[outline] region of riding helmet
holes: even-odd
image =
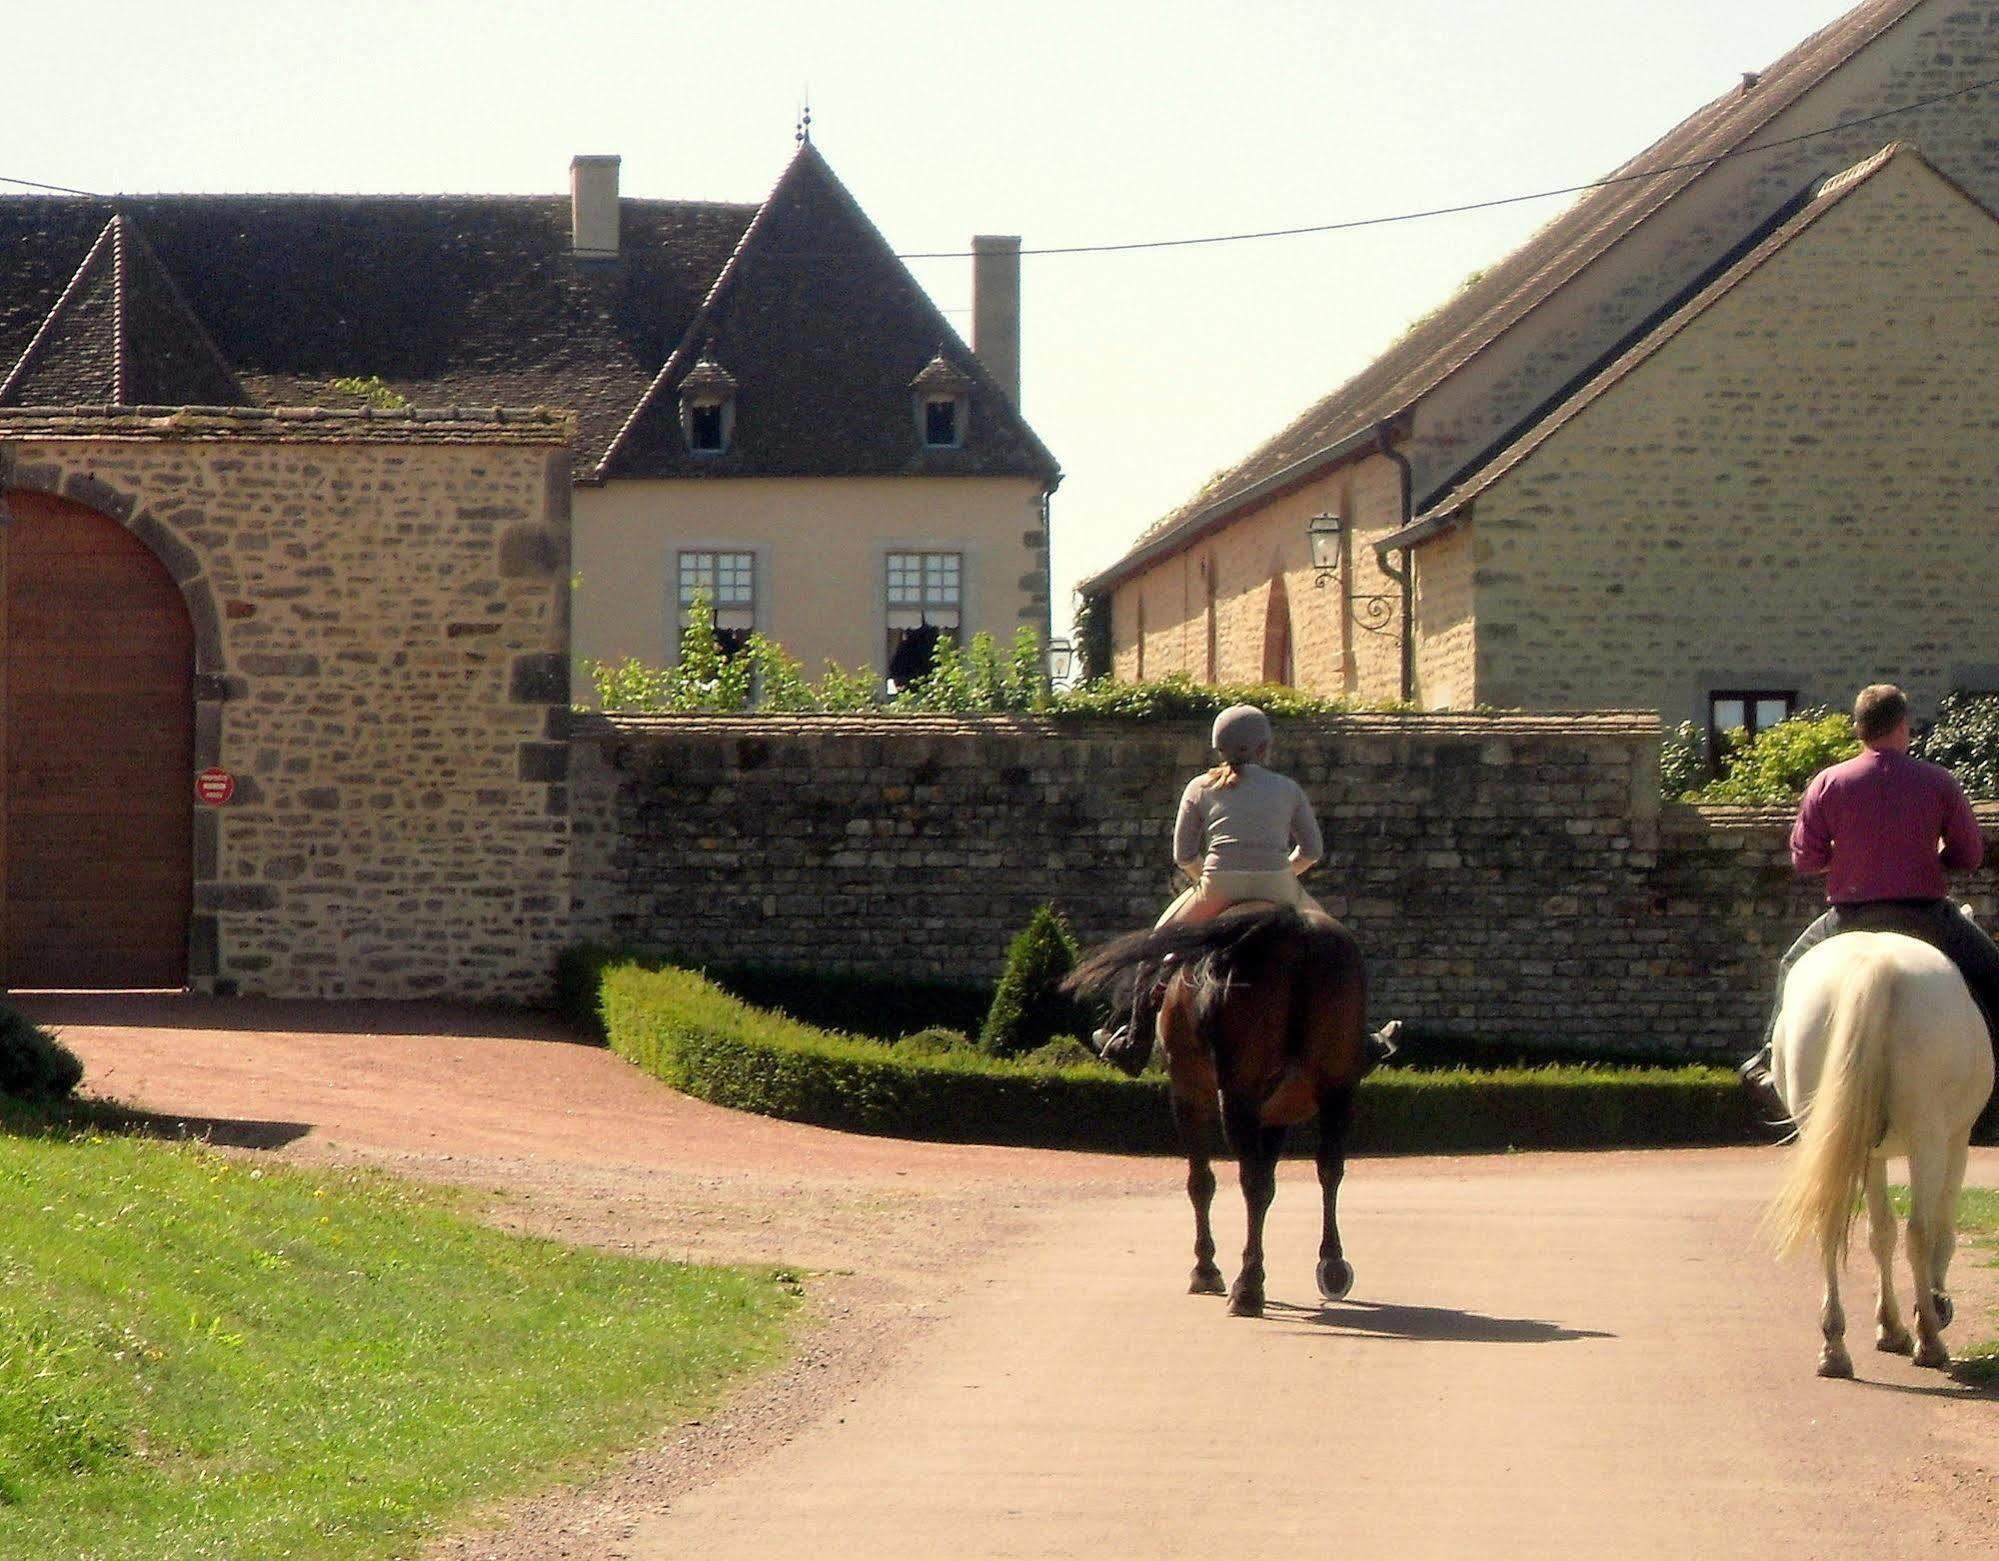
[[[1227,708],[1218,715],[1214,723],[1211,740],[1215,749],[1234,762],[1249,760],[1270,746],[1273,740],[1272,728],[1264,712],[1252,705],[1240,704]]]

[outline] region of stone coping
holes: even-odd
[[[659,715],[577,711],[572,718],[571,736],[587,742],[687,736],[970,735],[1028,734],[1052,737],[1128,737],[1207,735],[1211,718],[1205,716],[1143,720],[1007,714],[987,715],[826,713],[769,715],[696,713]],[[1546,714],[1519,712],[1443,712],[1347,712],[1277,718],[1280,731],[1349,735],[1490,739],[1506,737],[1647,738],[1660,736],[1660,720],[1654,712],[1612,711]]]
[[[229,408],[79,406],[0,409],[0,438],[61,440],[188,441],[292,443],[569,445],[576,436],[575,414],[557,409],[460,408],[348,409],[313,407]]]

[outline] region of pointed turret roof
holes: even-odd
[[[747,230],[675,349],[590,473],[596,478],[714,475],[1039,475],[1053,481],[1059,468],[1000,388],[985,373],[809,140],[804,140]],[[941,348],[969,379],[973,404],[964,446],[946,450],[926,448],[916,436],[910,412],[911,385]],[[736,415],[730,449],[720,457],[689,452],[678,425],[678,392],[703,357],[725,364],[736,382]]]
[[[123,214],[111,217],[0,387],[0,406],[55,405],[161,406],[166,405],[243,406],[250,401],[158,257]]]

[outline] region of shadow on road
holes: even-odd
[[[1267,1314],[1361,1336],[1440,1342],[1491,1343],[1548,1343],[1616,1337],[1601,1331],[1568,1328],[1541,1320],[1496,1317],[1450,1308],[1348,1301],[1321,1307],[1303,1307],[1277,1302],[1268,1303]]]
[[[264,1150],[281,1148],[311,1133],[314,1124],[294,1121],[222,1118],[153,1113],[105,1103],[92,1106],[91,1125],[102,1130],[170,1141],[195,1140],[218,1147]]]
[[[550,1012],[526,1008],[436,1001],[385,999],[343,1001],[209,996],[183,992],[147,991],[21,991],[7,993],[7,1003],[38,1024],[53,1027],[92,1027],[240,1032],[523,1039],[599,1047],[601,1043]]]

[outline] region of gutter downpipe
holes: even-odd
[[[1406,704],[1414,699],[1413,588],[1413,561],[1410,545],[1404,544],[1400,550],[1402,561],[1399,569],[1388,562],[1389,546],[1378,543],[1375,548],[1376,561],[1383,574],[1398,585],[1401,599],[1400,697]],[[1398,466],[1400,477],[1400,521],[1398,531],[1409,526],[1412,520],[1413,488],[1412,462],[1393,445],[1394,420],[1384,420],[1376,425],[1375,431],[1379,452]]]

